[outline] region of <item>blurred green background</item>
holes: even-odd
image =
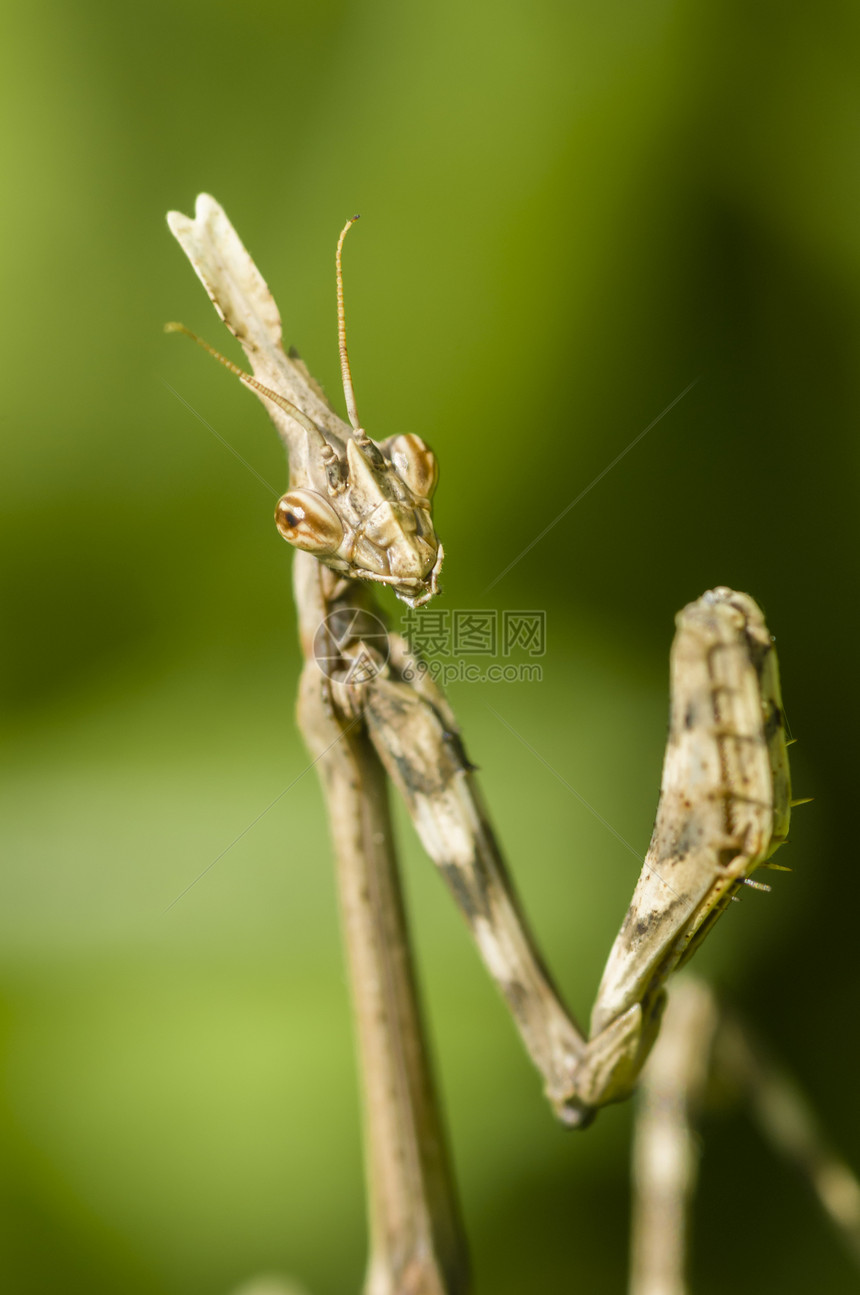
[[[857,349],[860,320],[860,93],[857,7],[532,2],[154,4],[8,5],[3,54],[3,298],[2,577],[4,702],[0,1284],[22,1295],[223,1295],[256,1271],[295,1273],[315,1295],[358,1291],[365,1251],[356,1082],[327,833],[313,773],[260,816],[307,764],[292,716],[299,665],[286,548],[272,526],[273,496],[189,410],[188,405],[279,491],[287,479],[280,446],[260,406],[192,346],[160,332],[175,317],[236,354],[163,219],[206,188],[222,201],[278,298],[287,333],[339,405],[332,252],[345,215],[363,213],[347,250],[351,348],[359,407],[372,435],[417,431],[443,463],[435,517],[447,551],[442,607],[545,608],[549,640],[542,684],[456,685],[450,691],[534,923],[576,1011],[585,1017],[638,870],[637,862],[488,710],[490,704],[620,833],[644,853],[656,804],[667,711],[667,661],[676,610],[718,582],[749,591],[763,604],[780,649],[797,792],[817,799],[797,816],[772,896],[751,894],[722,922],[698,961],[741,1005],[800,1079],[836,1145],[860,1165],[856,847],[851,826],[857,795]],[[624,1290],[631,1106],[608,1110],[585,1135],[562,1134],[446,894],[402,822],[410,903],[480,1293]],[[741,1116],[707,1126],[692,1264],[696,1292],[855,1290],[857,1277],[808,1194]],[[699,383],[490,591],[493,579],[696,377]]]

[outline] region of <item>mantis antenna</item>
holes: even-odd
[[[316,438],[323,437],[320,428],[298,407],[287,398],[261,383],[255,378],[241,369],[209,344],[181,323],[169,322],[163,326],[166,333],[182,333],[194,341],[242,381],[243,384],[257,391],[279,406],[297,422]]]
[[[359,423],[347,349],[343,284],[342,251],[346,235],[351,227],[360,217],[356,214],[347,221],[340,234],[337,245],[336,256],[337,305],[338,317],[338,338],[343,387],[348,415],[356,440],[367,440],[366,434]]]

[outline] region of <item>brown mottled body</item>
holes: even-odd
[[[290,456],[291,492],[279,502],[280,517],[308,503],[304,516],[291,518],[290,542],[320,558],[323,594],[311,596],[307,574],[296,585],[296,602],[304,624],[303,599],[316,608],[317,625],[335,609],[355,604],[382,614],[356,580],[376,580],[370,542],[383,549],[376,526],[391,522],[391,497],[412,485],[415,525],[404,524],[402,533],[416,545],[418,528],[431,537],[437,564],[406,589],[395,583],[395,592],[413,607],[434,595],[442,548],[433,531],[429,500],[438,477],[434,457],[418,437],[395,437],[378,445],[334,415],[302,363],[282,352],[280,316],[271,294],[220,206],[207,195],[198,197],[195,220],[171,212],[169,222],[225,323],[241,343],[263,389],[253,387],[278,428]],[[442,693],[416,664],[402,639],[390,635],[390,662],[370,681],[345,687],[319,675],[319,687],[336,713],[365,723],[379,757],[406,801],[424,846],[442,873],[471,930],[487,970],[499,986],[556,1112],[568,1124],[577,1125],[585,1119],[576,1091],[576,1073],[586,1040],[559,998],[527,928],[462,747],[454,717]],[[302,528],[319,536],[329,509],[336,510],[344,535],[359,536],[350,561],[303,541]],[[344,466],[337,489],[328,489],[323,455],[333,446]],[[373,647],[357,641],[340,645],[354,660],[372,654]],[[271,398],[281,391],[296,408],[293,412]],[[386,561],[394,565],[393,545],[386,546]]]
[[[443,550],[435,534],[430,504],[438,473],[433,453],[414,435],[373,442],[358,423],[346,352],[340,257],[346,226],[337,253],[340,348],[351,428],[336,415],[301,361],[283,351],[280,316],[268,288],[217,202],[201,194],[193,220],[171,212],[169,223],[226,325],[242,345],[256,376],[233,370],[263,401],[289,453],[291,489],[278,503],[277,529],[297,550],[294,583],[304,657],[299,709],[300,727],[323,780],[335,844],[363,1082],[371,1242],[365,1295],[459,1295],[467,1288],[466,1252],[429,1062],[392,845],[384,775],[400,790],[424,845],[469,925],[485,966],[499,987],[557,1114],[568,1125],[584,1127],[598,1107],[630,1093],[659,1028],[667,978],[693,951],[737,890],[786,838],[789,815],[789,775],[775,652],[760,611],[750,597],[718,587],[679,613],[672,654],[670,731],[656,825],[637,889],[604,971],[587,1042],[555,989],[525,921],[489,822],[450,705],[398,636],[389,636],[387,662],[359,628],[336,637],[344,668],[323,676],[315,658],[315,638],[332,616],[348,627],[375,606],[368,584],[387,585],[410,606],[419,607],[437,593]]]

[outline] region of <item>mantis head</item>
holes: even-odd
[[[303,433],[290,440],[290,489],[279,500],[274,514],[278,531],[288,543],[317,557],[325,565],[345,577],[387,585],[410,607],[419,607],[436,595],[444,551],[435,533],[430,503],[438,478],[437,458],[418,435],[402,434],[377,443],[367,435],[358,419],[346,345],[341,249],[347,232],[357,217],[352,217],[340,233],[336,256],[339,350],[344,391],[351,430],[343,439],[317,424],[296,404],[244,372],[180,324],[167,324],[167,330],[185,332],[240,378],[244,384],[285,412]]]

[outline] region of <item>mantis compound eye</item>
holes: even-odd
[[[430,499],[438,481],[438,463],[436,457],[421,438],[413,434],[405,434],[390,438],[384,444],[384,448],[397,474],[415,495],[423,499]]]
[[[276,525],[283,538],[296,548],[315,554],[324,554],[336,551],[343,540],[343,528],[337,513],[325,499],[314,491],[301,489],[287,492],[278,502],[275,514]]]

